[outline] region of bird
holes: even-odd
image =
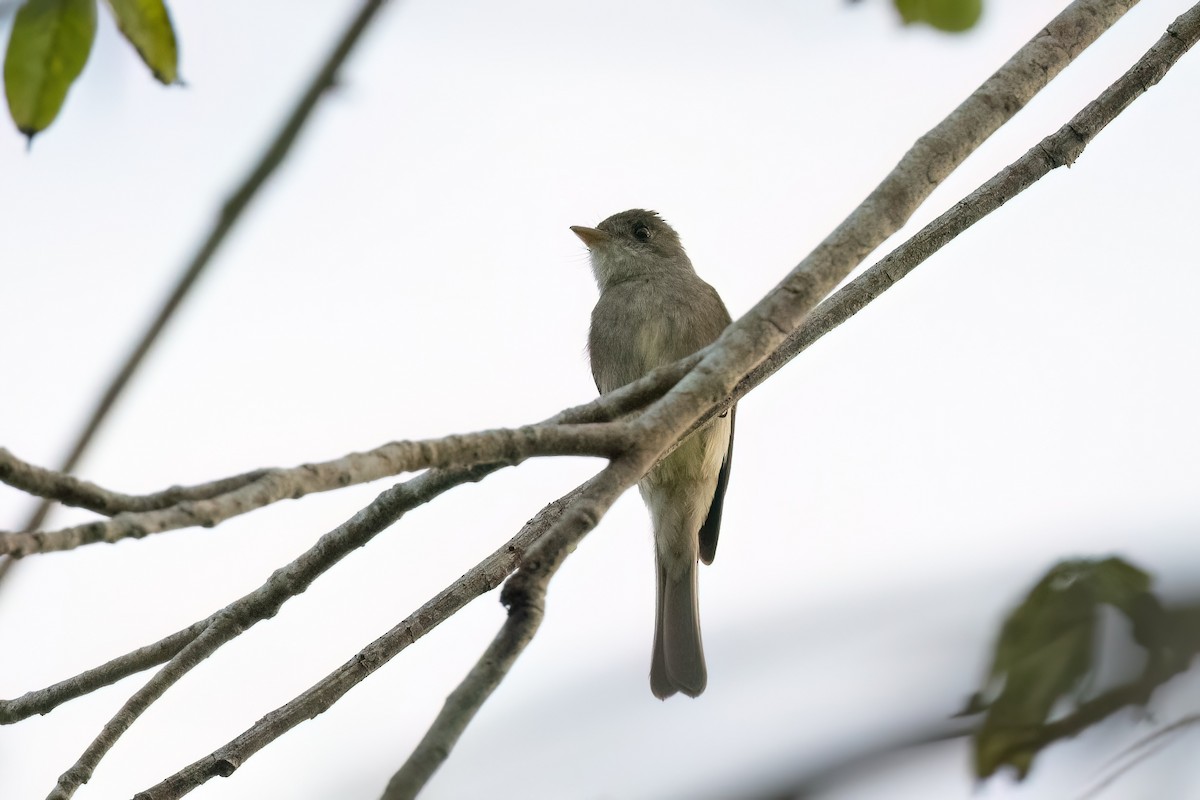
[[[588,249],[590,263],[600,294],[592,313],[588,341],[589,364],[601,395],[630,383],[655,368],[675,362],[714,342],[732,320],[717,291],[697,275],[675,231],[657,212],[632,208],[609,217],[594,227],[570,226]],[[736,410],[735,406],[695,431],[665,458],[651,468],[637,484],[653,525],[657,588],[655,626],[650,675],[651,693],[664,700],[678,692],[694,698],[707,688],[707,672],[701,636],[698,603],[698,560],[710,565],[715,555],[730,470]]]

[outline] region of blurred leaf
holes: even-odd
[[[939,30],[947,32],[961,32],[971,29],[978,21],[982,12],[982,0],[893,0],[905,24],[919,23],[923,22]]]
[[[178,61],[177,42],[168,11],[163,0],[108,0],[120,31],[135,48],[145,63],[160,82],[170,85],[178,81]]]
[[[68,90],[85,65],[95,36],[97,19],[96,0],[31,0],[17,11],[10,36],[4,64],[4,82],[10,113],[18,129],[30,137],[48,127],[58,114]]]
[[[1057,703],[1074,699],[1094,671],[1093,658],[1097,611],[1101,605],[1112,605],[1133,621],[1135,629],[1152,622],[1157,602],[1149,593],[1151,579],[1145,572],[1116,557],[1099,561],[1067,561],[1053,567],[1003,623],[986,687],[970,699],[967,712],[986,711],[987,716],[975,738],[975,767],[977,776],[987,778],[1004,765],[1012,765],[1023,779],[1041,745],[1041,733]]]

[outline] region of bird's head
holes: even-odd
[[[678,234],[655,212],[641,209],[633,209],[610,216],[596,227],[572,226],[571,230],[581,239],[588,248],[593,271],[601,290],[615,283],[629,279],[681,270],[692,271],[692,266],[682,247]]]

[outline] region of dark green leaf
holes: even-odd
[[[939,30],[950,32],[961,32],[972,28],[978,21],[982,12],[982,0],[893,0],[905,24],[925,23]]]
[[[18,129],[30,137],[48,127],[58,114],[69,88],[85,66],[96,31],[96,0],[31,0],[18,10],[13,25],[5,58],[4,71],[5,90],[11,115]]]
[[[1157,606],[1149,592],[1151,578],[1144,572],[1118,558],[1097,561],[1067,561],[1053,567],[1006,620],[997,643],[987,686],[973,697],[967,711],[986,711],[986,716],[975,738],[975,766],[978,777],[986,778],[1005,765],[1013,766],[1021,778],[1026,774],[1040,746],[1040,734],[1053,710],[1061,701],[1073,701],[1094,671],[1092,656],[1099,606],[1111,604],[1134,622],[1136,634]]]
[[[168,11],[163,0],[108,0],[120,31],[136,50],[157,79],[164,84],[174,84],[178,79],[178,61],[177,42]]]

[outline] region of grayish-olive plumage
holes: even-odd
[[[592,314],[589,342],[590,361],[597,387],[603,394],[633,381],[655,368],[674,362],[713,342],[732,320],[716,291],[696,275],[675,231],[654,212],[636,209],[610,216],[595,228],[571,227],[588,248],[600,296]],[[735,414],[734,409],[699,429],[641,479],[638,487],[651,515],[654,531],[657,580],[656,626],[650,677],[653,694],[664,699],[679,691],[695,698],[706,688],[707,676],[700,631],[697,595],[697,559],[710,564],[715,555],[724,496],[729,476]]]

